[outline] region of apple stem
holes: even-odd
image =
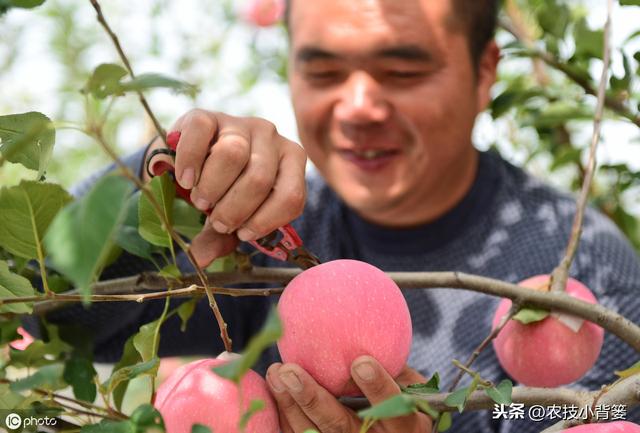
[[[576,212],[567,248],[565,254],[560,263],[553,271],[551,277],[551,291],[559,292],[564,291],[569,273],[569,269],[574,258],[577,250],[582,229],[584,214],[588,199],[592,181],[596,170],[596,153],[600,137],[601,126],[604,108],[610,61],[610,46],[611,19],[613,4],[613,0],[608,0],[607,7],[607,17],[604,30],[603,65],[597,95],[597,104],[594,118],[593,131],[590,147],[589,156],[585,174],[581,190],[578,199]]]

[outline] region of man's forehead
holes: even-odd
[[[434,38],[433,32],[441,31],[448,9],[448,0],[330,0],[314,1],[292,0],[289,20],[292,42],[295,49],[308,45],[319,46],[329,46],[333,43],[339,44],[341,48],[348,49],[348,45],[353,44],[358,51],[366,50],[365,45],[392,47],[396,46],[429,44],[429,39]]]

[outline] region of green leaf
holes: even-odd
[[[144,362],[154,359],[156,355],[153,351],[153,341],[155,333],[159,323],[159,319],[141,326],[138,333],[133,338],[133,344]]]
[[[54,268],[71,280],[86,298],[90,295],[90,286],[95,280],[105,264],[112,249],[113,242],[124,217],[124,205],[132,187],[126,179],[116,176],[106,176],[98,181],[91,190],[82,199],[71,204],[58,213],[44,239],[48,251]]]
[[[517,314],[513,316],[513,320],[516,320],[526,325],[527,324],[533,323],[544,320],[551,313],[547,310],[534,308],[521,308]]]
[[[13,409],[18,407],[25,399],[21,394],[16,393],[11,390],[9,384],[0,384],[0,406],[4,409]]]
[[[265,401],[257,399],[250,401],[249,408],[242,415],[239,422],[239,427],[241,431],[244,431],[251,417],[257,413],[265,408]]]
[[[21,334],[18,334],[17,330],[21,325],[20,319],[16,317],[11,319],[0,318],[0,346],[5,345],[17,339],[21,338]]]
[[[195,298],[185,302],[178,307],[177,312],[181,320],[181,331],[185,333],[188,321],[192,316],[195,310],[198,300],[199,299]]]
[[[126,212],[125,218],[116,235],[115,243],[131,254],[148,260],[152,260],[152,255],[158,248],[148,242],[140,236],[138,228],[138,206],[140,195],[140,191],[136,191],[127,201]]]
[[[8,299],[20,297],[35,296],[35,291],[29,280],[21,276],[11,272],[7,263],[0,260],[0,299]],[[12,304],[0,305],[0,313],[28,314],[32,312],[32,303],[16,303]]]
[[[427,383],[421,383],[411,384],[401,389],[412,394],[431,394],[439,392],[439,382],[440,380],[439,375],[436,371]]]
[[[583,120],[592,119],[593,115],[589,108],[581,106],[577,106],[573,103],[570,103],[566,101],[559,101],[557,102],[549,103],[542,112],[541,111],[534,120],[534,126],[537,128],[548,128],[562,125],[571,120]]]
[[[173,264],[169,264],[161,269],[158,273],[159,276],[167,278],[176,279],[181,277],[181,274],[180,270],[177,265]]]
[[[168,88],[178,93],[182,93],[191,96],[195,96],[198,90],[196,86],[183,81],[168,77],[161,74],[153,73],[144,73],[146,74],[141,74],[127,82],[121,83],[120,88],[124,91],[143,91],[154,88]]]
[[[69,359],[65,364],[63,377],[66,382],[72,386],[74,394],[77,399],[86,401],[92,403],[95,399],[97,392],[96,386],[94,379],[97,373],[91,361],[77,354]]]
[[[206,272],[229,272],[234,271],[237,267],[237,257],[235,251],[230,254],[216,259],[206,268]]]
[[[174,222],[173,227],[178,233],[190,239],[196,236],[203,229],[203,223],[201,222],[203,213],[183,200],[175,200],[173,206],[173,212],[172,219]]]
[[[559,39],[563,39],[565,35],[567,27],[570,21],[570,9],[564,4],[558,4],[554,1],[548,0],[541,4],[541,6],[537,12],[537,17],[540,27],[547,33]]]
[[[128,385],[129,381],[141,375],[149,375],[155,378],[160,362],[159,358],[152,358],[151,360],[120,368],[113,373],[112,374],[109,379],[102,384],[101,387],[106,393],[113,392],[120,386],[124,384]],[[124,392],[120,401],[120,407],[124,396]]]
[[[601,30],[590,30],[585,18],[582,18],[574,24],[574,37],[576,45],[574,56],[580,58],[602,58],[604,43],[604,32]]]
[[[444,403],[448,406],[453,407],[457,407],[459,412],[461,413],[463,412],[465,403],[467,398],[470,393],[470,387],[465,387],[454,391],[446,397]]]
[[[151,404],[143,404],[134,410],[130,418],[130,420],[137,432],[144,432],[151,431],[159,433],[164,431],[164,423],[161,415]]]
[[[178,93],[184,93],[194,97],[197,92],[197,87],[186,82],[155,73],[140,74],[135,78],[123,82],[122,79],[129,74],[126,69],[118,64],[100,64],[94,71],[92,75],[83,89],[83,92],[88,93],[99,99],[112,95],[119,96],[123,95],[127,92],[140,92],[155,88],[168,88]]]
[[[610,85],[613,90],[619,92],[625,91],[629,91],[633,74],[633,71],[631,66],[631,62],[628,56],[621,50],[621,54],[623,61],[624,75],[620,78],[612,74],[610,78]]]
[[[623,6],[640,6],[640,0],[620,0],[620,5]]]
[[[25,378],[13,382],[10,386],[11,390],[15,392],[19,392],[35,388],[41,388],[49,390],[57,390],[66,387],[66,385],[62,379],[64,367],[62,364],[53,364],[51,365],[43,366],[35,373]]]
[[[155,245],[169,248],[172,244],[172,240],[161,219],[157,214],[154,207],[146,196],[141,194],[139,204],[139,232],[142,237],[149,242]],[[161,176],[154,177],[149,184],[150,189],[154,198],[161,208],[165,218],[171,225],[173,223],[172,212],[175,195],[175,186],[171,177],[167,172]]]
[[[116,64],[107,64],[100,64],[94,71],[92,75],[89,79],[83,91],[91,94],[95,97],[101,99],[111,95],[121,95],[124,93],[120,84],[120,80],[128,74],[125,68]]]
[[[452,423],[452,417],[450,412],[442,412],[440,416],[437,429],[440,432],[448,430],[451,427]]]
[[[122,421],[116,422],[103,420],[98,424],[90,425],[86,425],[81,428],[80,433],[136,433],[135,429],[131,422],[127,421]]]
[[[30,181],[23,181],[18,185],[8,188],[1,188],[0,193],[0,214],[2,214],[2,223],[0,227],[0,246],[15,255],[28,259],[34,259],[45,256],[42,246],[42,241],[45,233],[58,212],[73,199],[60,185]]]
[[[42,113],[36,112],[27,112],[19,114],[0,116],[0,152],[8,161],[21,164],[27,168],[38,171],[38,178],[42,178],[50,160],[55,142],[55,130],[50,119]]]
[[[510,380],[506,380],[501,381],[497,386],[488,388],[484,390],[487,395],[497,404],[510,405],[512,402],[512,388],[513,386]]]
[[[46,1],[44,0],[9,0],[11,7],[22,8],[30,9],[41,5]]]
[[[362,419],[373,419],[377,420],[403,416],[417,412],[417,407],[415,401],[411,396],[404,394],[398,394],[386,400],[367,409],[358,412],[358,416]]]
[[[222,377],[227,378],[237,383],[239,383],[244,374],[255,364],[264,350],[268,347],[276,342],[282,335],[282,324],[275,309],[272,308],[263,327],[259,333],[252,337],[239,359],[227,363],[219,367],[213,368],[213,371]]]
[[[561,167],[571,164],[579,163],[581,160],[582,149],[576,148],[570,147],[572,148],[562,148],[559,152],[554,158],[549,170],[554,171]]]
[[[620,371],[615,371],[614,373],[621,378],[626,378],[632,376],[632,375],[640,373],[640,361],[627,369]]]
[[[200,424],[195,424],[192,426],[191,433],[213,433],[210,428],[204,425]]]
[[[121,410],[124,397],[129,384],[129,380],[125,378],[120,380],[118,384],[117,384],[111,385],[112,380],[117,371],[125,367],[129,367],[141,362],[142,358],[135,348],[133,341],[135,335],[128,338],[124,345],[122,358],[114,366],[110,378],[102,385],[105,388],[104,393],[109,393],[108,389],[110,385],[112,386],[114,402],[118,410]]]

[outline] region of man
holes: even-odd
[[[182,133],[176,160],[176,176],[181,186],[192,189],[192,199],[201,210],[213,209],[205,228],[193,241],[192,250],[201,267],[232,250],[241,241],[259,238],[303,213],[294,223],[306,245],[324,261],[339,258],[357,258],[389,271],[464,271],[516,282],[536,274],[549,273],[558,262],[568,238],[574,207],[572,199],[550,190],[494,155],[475,151],[470,140],[476,115],[487,107],[500,53],[492,38],[498,1],[458,0],[330,0],[318,2],[295,0],[289,5],[290,83],[302,148],[279,135],[274,126],[263,120],[195,110],[181,117],[172,128]],[[417,382],[438,370],[446,387],[456,374],[451,359],[465,359],[490,331],[491,318],[498,300],[478,294],[444,289],[405,292],[414,324],[414,347],[400,383]],[[634,252],[606,218],[590,210],[572,274],[590,287],[603,304],[638,322],[640,266]],[[360,424],[353,412],[341,405],[298,366],[273,363],[266,377],[279,406],[283,430],[288,433],[314,428],[322,432],[359,432]],[[159,305],[117,307],[121,324],[104,326],[116,307],[102,306],[102,320],[95,312],[91,320],[102,359],[113,359],[128,336],[159,315]],[[181,333],[176,319],[163,326],[160,354],[217,353],[222,345],[209,345],[214,322],[205,302],[198,307],[186,333]],[[235,342],[242,344],[261,324],[270,300],[219,299]],[[363,357],[352,365],[354,380],[374,404],[399,392],[398,386],[371,357]],[[543,423],[494,420],[488,411],[455,415],[452,432],[530,432],[542,430]],[[613,378],[612,371],[632,365],[634,352],[608,336],[600,360],[580,384],[595,389]],[[376,424],[373,432],[423,432],[432,424],[425,415],[414,415]],[[484,378],[497,381],[505,377],[491,349],[481,355],[474,366]],[[321,175],[304,180],[304,168],[307,154]],[[273,352],[266,357],[269,363],[278,359]],[[140,162],[140,156],[129,161],[133,167]]]

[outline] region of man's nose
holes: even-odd
[[[351,76],[345,81],[341,90],[340,98],[334,109],[334,115],[338,121],[352,123],[369,123],[382,122],[386,120],[389,114],[389,107],[388,103],[384,98],[380,86],[373,77],[366,73],[358,71],[351,74]]]

